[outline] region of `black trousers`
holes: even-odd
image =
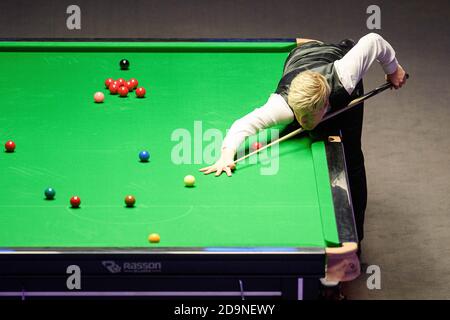
[[[364,103],[361,104],[335,117],[320,124],[313,130],[309,132],[310,136],[314,139],[325,139],[331,135],[340,135],[342,140],[346,160],[348,177],[352,202],[355,216],[355,221],[359,242],[364,238],[364,225],[365,213],[367,202],[367,188],[366,175],[364,163],[364,156],[361,147],[361,140],[363,123]]]

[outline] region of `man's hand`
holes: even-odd
[[[386,76],[386,80],[392,83],[394,88],[397,89],[401,88],[406,82],[406,73],[403,68],[399,65],[398,65],[397,69],[394,73],[387,75]]]
[[[297,47],[304,44],[305,43],[313,41],[320,42],[321,44],[321,41],[316,40],[312,39],[302,38],[296,38],[296,41]]]
[[[227,148],[223,148],[221,156],[220,159],[214,164],[210,166],[202,168],[203,169],[198,170],[205,173],[203,174],[209,174],[213,172],[216,172],[215,176],[220,176],[222,172],[224,172],[225,171],[228,176],[232,176],[232,170],[234,170],[236,166],[234,162],[234,159],[235,151]]]

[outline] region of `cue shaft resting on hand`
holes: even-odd
[[[319,123],[321,123],[334,117],[348,110],[353,107],[358,105],[362,102],[375,95],[386,90],[387,89],[393,86],[390,82],[387,82],[382,85],[376,88],[364,95],[351,101],[345,108],[343,108],[324,117]],[[247,158],[257,153],[270,147],[275,144],[279,143],[288,139],[304,131],[304,128],[299,128],[284,136],[246,155],[238,159],[233,162],[235,164],[242,161]],[[406,74],[406,79],[409,79],[409,74]]]

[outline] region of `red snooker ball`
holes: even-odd
[[[256,142],[252,144],[252,150],[256,151],[257,150],[261,149],[263,146],[263,144],[258,142]]]
[[[118,92],[121,97],[126,97],[128,95],[129,91],[129,89],[125,86],[121,86],[120,88],[119,86]]]
[[[145,96],[146,92],[146,90],[142,87],[138,87],[140,88],[137,88],[135,92],[137,97],[139,98],[143,98]]]
[[[119,87],[122,86],[124,86],[126,81],[122,78],[118,78],[120,79],[117,79],[118,84],[119,82]]]
[[[71,206],[74,208],[78,208],[80,205],[81,201],[79,197],[77,196],[73,196],[70,200]]]
[[[108,87],[115,81],[111,78],[109,78],[105,80],[105,84],[106,88],[110,88]]]
[[[134,78],[131,78],[129,81],[133,84],[133,88],[137,88],[138,84],[138,80]]]
[[[131,81],[127,81],[125,84],[126,88],[127,87],[130,92],[135,88],[133,83]]]
[[[111,84],[109,88],[110,93],[112,94],[116,94],[118,93],[119,85],[115,82]]]
[[[7,141],[5,144],[5,148],[7,152],[14,152],[16,146],[14,142],[12,141]]]

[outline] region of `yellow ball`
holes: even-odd
[[[191,175],[188,175],[184,177],[184,182],[185,186],[190,187],[194,186],[195,182],[195,177]]]
[[[158,243],[160,242],[160,238],[159,234],[153,233],[154,234],[150,234],[148,238],[149,242],[154,243]]]

